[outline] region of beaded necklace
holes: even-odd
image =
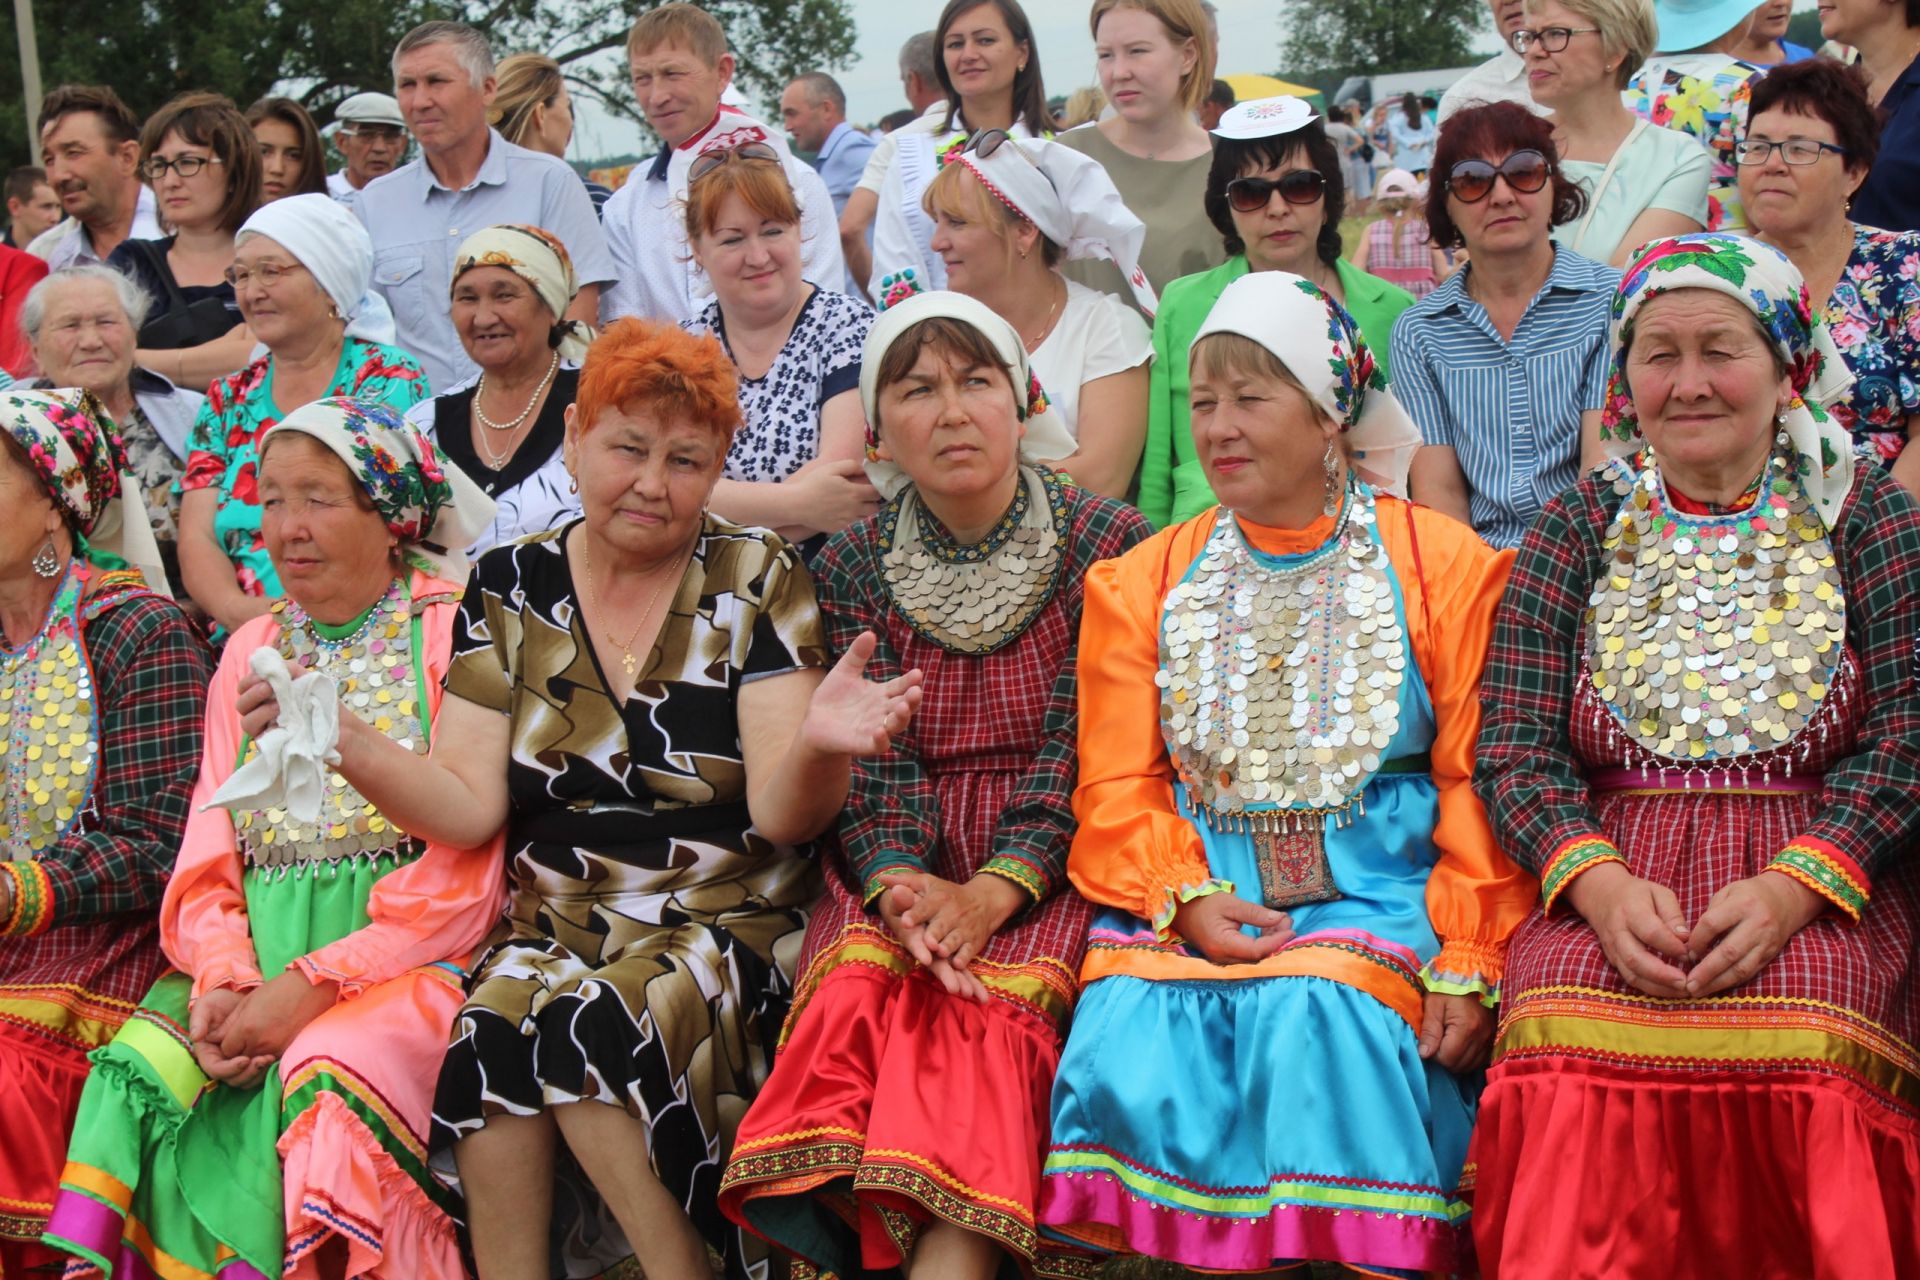
[[[315,622],[295,601],[277,600],[272,610],[280,626],[279,648],[283,657],[333,678],[345,708],[406,749],[424,755],[427,744],[415,662],[417,613],[437,598],[411,602],[406,588],[397,579],[363,619],[346,631]],[[331,773],[316,824],[300,824],[282,808],[234,813],[234,825],[248,866],[289,870],[298,864],[337,862],[391,852],[407,860],[423,848],[396,828],[337,773]]]
[[[1586,615],[1585,661],[1593,687],[1631,744],[1666,761],[1709,762],[1774,750],[1800,736],[1821,709],[1844,659],[1846,618],[1842,583],[1827,530],[1785,456],[1772,456],[1755,500],[1738,511],[1696,517],[1674,509],[1651,452],[1639,474],[1620,464],[1614,488],[1624,501],[1602,540],[1608,566],[1593,587]]]
[[[1370,491],[1350,490],[1334,530],[1317,550],[1274,567],[1260,560],[1247,544],[1236,520],[1224,506],[1194,570],[1168,593],[1161,622],[1159,684],[1163,734],[1185,788],[1188,811],[1217,830],[1262,834],[1319,831],[1327,821],[1347,823],[1398,730],[1407,655],[1406,635],[1396,612],[1392,579]]]
[[[76,565],[70,565],[41,630],[17,651],[0,647],[0,726],[4,726],[4,758],[0,760],[0,853],[11,859],[30,857],[50,847],[88,807],[99,753],[92,674],[80,642],[80,601],[85,583]]]
[[[915,489],[908,485],[883,511],[880,522],[881,571],[888,593],[914,630],[948,651],[976,655],[993,651],[1020,635],[1051,599],[1061,566],[1061,540],[1058,530],[1064,519],[1065,495],[1058,478],[1048,469],[1021,467],[1013,503],[978,544],[958,544],[924,508]]]

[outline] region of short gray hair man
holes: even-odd
[[[467,70],[473,89],[479,90],[496,72],[490,44],[481,32],[465,23],[437,20],[420,24],[404,35],[396,47],[390,64],[397,79],[399,63],[406,54],[431,45],[451,45],[457,61]]]
[[[789,84],[799,87],[814,104],[829,102],[842,118],[846,114],[846,98],[843,90],[833,77],[823,72],[805,72],[795,77]]]

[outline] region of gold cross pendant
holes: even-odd
[[[635,681],[637,677],[637,662],[630,651],[624,651],[621,660],[625,674],[630,683]]]

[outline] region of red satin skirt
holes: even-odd
[[[38,1240],[50,1214],[65,1160],[74,1117],[88,1070],[85,1052],[57,1043],[33,1031],[0,1021],[0,1280],[17,1280],[30,1268],[60,1263],[64,1256],[42,1246]]]

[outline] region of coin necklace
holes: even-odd
[[[669,580],[677,581],[680,574],[670,573],[662,576],[651,594],[638,622],[623,643],[603,620],[603,632],[609,643],[620,649],[621,664],[630,685],[636,683],[638,664],[632,652],[633,642],[650,617],[664,587]],[[581,532],[581,554],[588,601],[596,614],[600,614],[593,582],[593,574],[590,560],[589,537],[584,527]]]
[[[506,423],[495,422],[486,415],[481,406],[486,387],[486,374],[482,373],[476,386],[473,407],[474,419],[485,429],[478,440],[487,465],[494,471],[501,471],[511,458],[514,446],[510,441],[504,453],[495,453],[487,438],[486,431],[507,434],[516,431],[526,423],[555,377],[559,367],[560,359],[557,350],[552,356],[548,369],[518,416]]]
[[[1606,566],[1592,590],[1585,616],[1585,663],[1592,686],[1632,744],[1658,757],[1682,762],[1709,761],[1776,749],[1804,732],[1831,690],[1845,653],[1846,620],[1843,586],[1826,528],[1786,456],[1773,454],[1757,501],[1742,511],[1696,517],[1673,509],[1652,450],[1638,475],[1616,463],[1615,491],[1623,500],[1601,543]]]
[[[1231,512],[1222,507],[1210,538],[1189,575],[1168,593],[1161,620],[1158,673],[1163,735],[1185,789],[1188,812],[1217,830],[1260,833],[1299,831],[1347,820],[1399,729],[1400,694],[1409,657],[1385,549],[1378,536],[1371,492],[1356,486],[1347,495],[1337,525],[1320,548],[1276,566],[1254,555]]]
[[[957,544],[925,509],[916,490],[909,485],[881,511],[879,533],[882,581],[889,596],[917,634],[951,652],[979,655],[996,650],[1021,634],[1051,599],[1061,570],[1061,541],[1058,530],[1064,520],[1065,494],[1056,475],[1047,469],[1022,466],[1012,504],[983,539],[976,544]]]
[[[52,846],[90,803],[98,754],[96,707],[90,667],[82,649],[79,614],[84,581],[72,566],[49,611],[46,625],[17,650],[8,651],[0,641],[0,788],[0,858],[22,859]]]

